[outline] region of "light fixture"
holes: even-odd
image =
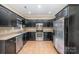
[[[51,14],[51,11],[49,11],[48,14]]]
[[[24,8],[27,8],[27,6],[24,6]]]
[[[31,14],[31,11],[28,11],[28,14]]]
[[[41,5],[37,5],[38,8],[41,8]]]

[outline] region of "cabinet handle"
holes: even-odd
[[[12,42],[14,40],[9,40]]]
[[[16,41],[13,42],[16,43]]]

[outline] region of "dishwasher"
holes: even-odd
[[[16,37],[16,53],[18,53],[22,47],[23,45],[22,35],[20,35]]]

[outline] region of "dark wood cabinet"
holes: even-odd
[[[0,27],[17,27],[18,20],[21,20],[22,23],[22,20],[25,18],[23,18],[10,10],[1,5],[0,6]]]
[[[13,38],[6,40],[0,40],[0,54],[15,54],[16,52],[16,38],[14,36]]]
[[[31,41],[35,41],[36,40],[35,35],[37,33],[33,32],[28,32],[23,34],[23,38],[24,44],[29,40]]]
[[[37,33],[33,32],[31,34],[31,38],[34,42],[36,39],[36,34]]]
[[[35,41],[36,40],[35,36],[36,38],[35,34],[37,33],[33,32],[28,32],[27,36],[28,34],[28,39],[31,41]]]
[[[28,41],[27,34],[28,33],[24,33],[23,36],[23,45]]]
[[[13,38],[12,38],[8,40],[5,41],[5,53],[8,54],[15,54],[16,52],[16,37],[15,37]]]
[[[11,23],[14,23],[12,21],[17,19],[13,19],[15,18],[15,14],[6,8],[0,5],[0,26],[3,27],[11,27],[12,26]]]
[[[0,41],[0,54],[5,54],[5,41],[1,40]]]
[[[17,23],[18,19],[16,18],[18,18],[16,14],[12,14],[14,15],[11,15],[10,22],[12,27],[17,27]]]
[[[16,36],[12,38],[5,40],[0,40],[0,54],[14,54],[18,53],[23,46],[23,34]]]
[[[9,15],[10,15],[6,9],[4,7],[0,6],[0,26],[10,26],[10,19]]]
[[[51,41],[49,40],[53,41],[53,36],[52,32],[44,32],[44,41]]]

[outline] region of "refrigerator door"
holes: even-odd
[[[56,48],[58,52],[64,54],[64,18],[65,17],[61,18],[60,19],[55,21],[54,25],[55,33],[54,38],[54,42],[55,48]]]

